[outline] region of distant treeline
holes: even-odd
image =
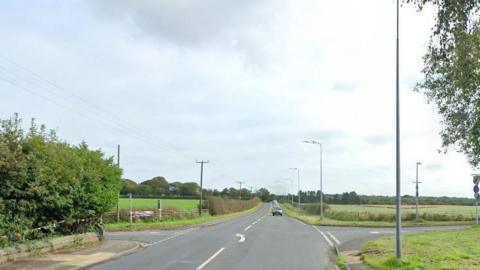
[[[371,204],[384,205],[395,204],[396,200],[394,196],[366,195],[360,195],[353,191],[351,192],[346,192],[339,194],[324,194],[324,202],[328,204]],[[433,205],[474,205],[474,199],[458,197],[449,197],[443,196],[439,197],[421,196],[418,198],[422,204]],[[320,192],[318,191],[301,191],[301,203],[308,203],[319,202]],[[402,198],[402,204],[411,205],[415,205],[415,197],[410,195],[404,195]],[[284,200],[286,199],[285,195],[281,196],[276,196]],[[299,198],[295,195],[293,195],[295,202]]]
[[[130,193],[137,197],[185,197],[198,198],[200,195],[200,188],[197,182],[186,182],[182,183],[177,181],[169,183],[163,176],[158,176],[148,180],[144,181],[138,184],[130,179],[123,179],[120,194],[124,196],[128,195]],[[203,189],[203,193],[205,197],[209,196],[213,196],[227,198],[234,198],[236,199],[240,197],[240,190],[232,187],[230,188],[224,188],[223,190],[211,189]],[[253,191],[242,187],[241,194],[242,199],[249,199],[256,196],[265,201],[271,200],[272,194],[271,195],[267,189],[262,188],[253,193]]]

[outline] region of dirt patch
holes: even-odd
[[[342,251],[340,255],[344,257],[349,265],[352,264],[362,264],[361,255],[361,253],[357,250],[352,250],[348,251]]]

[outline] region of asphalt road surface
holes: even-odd
[[[130,269],[128,270],[171,269],[180,270],[184,269],[209,270],[235,270],[254,269],[258,270],[329,269],[335,269],[333,248],[323,235],[327,234],[319,227],[309,226],[289,217],[270,216],[270,205],[266,204],[252,214],[210,226],[184,230],[131,232],[125,233],[113,233],[108,235],[108,239],[123,239],[134,240],[142,243],[144,248],[135,253],[102,263],[91,268],[97,270]]]

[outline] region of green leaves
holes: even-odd
[[[22,232],[33,227],[38,227],[64,220],[72,222],[76,219],[98,217],[113,207],[117,201],[120,184],[121,170],[114,164],[111,158],[107,159],[102,152],[89,150],[85,142],[78,146],[73,146],[59,140],[54,131],[47,132],[45,126],[38,126],[33,120],[27,133],[22,128],[22,120],[16,115],[10,119],[1,121],[0,130],[0,210],[0,235],[4,235],[10,232]]]
[[[416,90],[424,93],[429,101],[435,103],[442,118],[443,129],[440,134],[442,139],[442,145],[445,151],[452,146],[457,150],[465,153],[470,164],[474,167],[480,166],[480,0],[406,0],[405,3],[413,3],[421,10],[426,4],[433,3],[437,9],[437,16],[436,23],[432,30],[431,38],[427,53],[424,57],[424,79],[417,85]]]

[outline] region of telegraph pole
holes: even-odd
[[[239,192],[239,199],[241,203],[241,196],[242,184],[246,182],[241,181],[237,181],[238,185],[239,183],[239,189],[240,187]]]
[[[414,182],[416,185],[416,222],[418,222],[419,218],[419,186],[418,184],[423,182],[419,182],[418,171],[418,167],[423,163],[417,162],[416,165],[416,181]]]
[[[201,164],[200,181],[200,195],[199,216],[203,215],[202,214],[202,209],[203,189],[203,168],[204,164],[209,163],[209,160],[205,161],[201,160],[203,161],[197,161],[195,162]]]

